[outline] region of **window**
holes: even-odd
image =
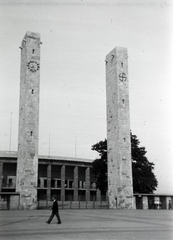
[[[70,180],[68,182],[69,187],[68,185],[69,188],[73,188],[73,182],[74,181]]]
[[[44,188],[48,187],[47,186],[47,179],[44,179]]]
[[[9,178],[8,181],[8,185],[9,187],[13,185],[13,181],[12,178]]]
[[[57,188],[60,188],[61,186],[61,180],[57,180]]]
[[[55,180],[53,178],[51,181],[51,188],[55,188]]]
[[[40,179],[38,179],[38,187],[40,187],[41,183]]]

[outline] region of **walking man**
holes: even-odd
[[[59,213],[58,204],[56,196],[54,196],[53,199],[52,213],[49,218],[49,219],[46,223],[50,224],[50,223],[55,215],[56,215],[58,223],[57,221],[57,224],[61,224],[61,221]]]

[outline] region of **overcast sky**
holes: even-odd
[[[41,34],[41,53],[40,76],[40,106],[39,139],[39,155],[47,155],[85,158],[94,159],[98,156],[96,152],[91,151],[91,146],[97,142],[106,138],[106,101],[105,56],[116,46],[128,48],[130,111],[131,131],[140,139],[140,145],[146,148],[148,160],[155,164],[155,173],[159,182],[158,193],[173,193],[173,148],[173,129],[172,125],[173,119],[172,95],[173,89],[173,74],[172,70],[173,56],[173,48],[171,44],[173,37],[172,31],[173,25],[173,11],[172,1],[150,0],[125,1],[99,0],[45,0],[39,1],[0,0],[0,7],[0,127],[0,150],[6,150],[17,151],[18,132],[19,99],[20,77],[20,51],[19,47],[26,31],[37,32]]]

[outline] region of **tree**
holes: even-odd
[[[96,181],[96,185],[98,189],[100,189],[102,194],[106,194],[105,193],[107,190],[107,178],[108,180],[107,173],[107,141],[106,139],[103,141],[101,141],[92,146],[92,150],[97,151],[99,153],[100,159],[95,159],[92,164],[93,168],[92,169],[95,175]]]
[[[145,147],[139,147],[140,142],[138,140],[136,135],[132,135],[132,133],[130,133],[131,137],[131,143],[132,163],[132,167],[133,185],[133,189],[134,193],[153,193],[154,190],[156,190],[158,183],[156,177],[153,172],[154,168],[154,163],[149,162],[146,156],[145,157],[146,152]],[[97,188],[101,190],[102,193],[105,193],[107,190],[107,178],[108,180],[107,172],[107,141],[106,139],[103,141],[101,141],[93,145],[91,149],[98,152],[100,157],[99,159],[95,159],[93,162],[93,171],[95,175],[96,179],[96,184]]]
[[[132,162],[133,182],[134,193],[153,193],[154,190],[156,190],[158,183],[156,177],[153,172],[154,168],[154,163],[148,161],[147,157],[145,156],[146,152],[145,147],[139,147],[140,142],[138,140],[136,135],[132,135],[131,133],[131,142]]]

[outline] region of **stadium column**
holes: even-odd
[[[3,180],[2,175],[3,177],[3,163],[0,163],[0,193],[2,190],[2,186]]]
[[[86,187],[86,201],[90,201],[90,169],[88,166],[85,171],[85,175]]]
[[[75,166],[74,169],[74,201],[78,201],[78,166]]]
[[[47,169],[47,201],[50,201],[51,199],[51,164],[48,164]]]
[[[61,201],[65,201],[65,165],[62,165],[61,168]]]

